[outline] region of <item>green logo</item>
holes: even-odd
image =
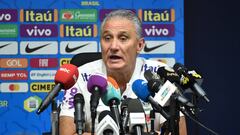
[[[97,10],[95,9],[62,9],[60,12],[60,20],[63,22],[97,22]]]
[[[42,99],[40,97],[36,96],[32,96],[30,97],[25,100],[24,101],[24,109],[29,112],[32,112],[36,110],[39,106],[42,101]]]
[[[0,38],[16,38],[18,34],[18,29],[16,24],[0,24]]]

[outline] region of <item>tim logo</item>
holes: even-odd
[[[18,18],[18,14],[16,9],[0,9],[0,22],[17,22]]]
[[[58,29],[56,24],[21,24],[20,27],[20,36],[23,37],[29,37],[27,38],[32,37],[37,38],[42,37],[46,38],[47,37],[57,37],[58,35]]]
[[[148,37],[173,37],[175,35],[175,31],[174,24],[143,24],[143,36]]]

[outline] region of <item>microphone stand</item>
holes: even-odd
[[[156,131],[155,133],[154,126],[155,112],[154,110],[151,110],[150,113],[151,124],[150,135],[158,135],[158,134]]]
[[[57,104],[55,101],[55,99],[53,99],[52,102],[52,106],[51,121],[51,135],[59,135],[58,130],[59,132],[59,129],[58,124],[59,126],[58,121],[59,123],[58,118],[59,114]]]
[[[198,111],[197,110],[199,109],[196,108],[198,103],[198,96],[195,94],[193,94],[192,97],[192,102],[195,106],[194,111],[193,109],[195,119],[198,120],[199,120],[197,116],[198,115]],[[194,133],[195,135],[199,135],[199,126],[196,124],[194,124],[194,130],[195,128]]]
[[[169,125],[168,123],[168,129],[171,133],[171,135],[179,135],[179,110],[180,110],[178,102],[176,100],[177,96],[178,95],[174,94],[172,96],[171,94],[170,101],[169,112],[171,117],[170,118],[168,121]]]

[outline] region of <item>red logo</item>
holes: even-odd
[[[27,80],[28,78],[28,72],[25,70],[2,70],[4,71],[0,71],[0,79],[3,80]]]
[[[33,68],[54,68],[58,66],[58,59],[56,58],[34,58],[30,59],[30,66]]]
[[[63,19],[69,20],[73,18],[73,14],[70,12],[66,12],[64,13],[63,14]]]

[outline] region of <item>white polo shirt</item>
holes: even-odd
[[[97,60],[78,67],[79,75],[77,82],[73,87],[65,91],[64,97],[63,101],[61,105],[61,109],[60,116],[67,116],[74,117],[74,108],[73,99],[75,94],[77,93],[81,93],[84,97],[85,103],[84,107],[85,115],[86,123],[85,121],[86,127],[86,131],[90,131],[91,123],[90,101],[90,99],[91,93],[88,92],[87,87],[87,82],[89,78],[90,75],[96,73],[101,73],[105,75],[106,75],[106,68],[102,60],[101,58],[101,60]],[[167,65],[159,61],[147,60],[143,58],[137,58],[134,72],[129,82],[127,85],[126,89],[122,95],[122,99],[125,96],[129,98],[137,98],[137,97],[132,90],[132,84],[135,80],[140,79],[146,80],[144,77],[144,72],[149,69],[155,72],[157,72],[157,68],[164,66],[168,66]],[[152,110],[152,106],[148,103],[142,102],[142,104],[146,114],[146,119],[149,126],[150,124],[150,110]],[[156,113],[155,120],[155,127],[159,129],[159,125],[165,121],[165,118],[163,117],[158,113]],[[100,98],[99,104],[97,108],[97,116],[104,110],[110,110],[109,106],[105,106],[101,100]],[[95,127],[97,127],[97,117],[95,121],[96,123]]]

